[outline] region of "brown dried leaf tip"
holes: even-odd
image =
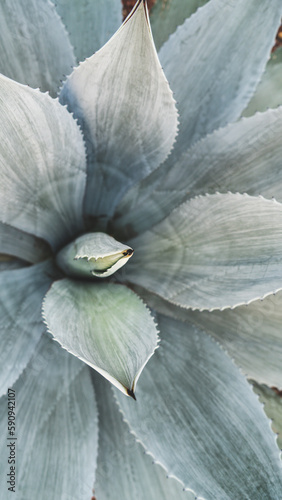
[[[278,396],[282,398],[282,390],[280,390],[276,387],[271,387],[271,388],[276,394]]]
[[[272,52],[274,52],[277,48],[282,47],[282,23],[278,30],[276,37],[276,41],[275,44],[272,49]]]
[[[122,0],[123,9],[122,12],[123,16],[123,20],[127,17],[136,3],[136,0]],[[149,11],[150,11],[153,6],[156,2],[156,0],[147,0],[147,3]]]

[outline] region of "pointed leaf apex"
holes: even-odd
[[[136,401],[136,397],[132,389],[127,389],[127,395],[131,397]]]

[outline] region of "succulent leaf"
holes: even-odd
[[[277,500],[282,490],[282,470],[274,435],[262,407],[250,386],[222,349],[205,334],[191,325],[184,324],[164,317],[157,317],[162,339],[160,348],[152,359],[139,382],[137,390],[137,404],[133,405],[127,398],[122,398],[116,390],[116,397],[131,430],[155,459],[164,466],[168,473],[183,482],[184,486],[195,491],[198,498],[224,500],[241,498],[252,500],[259,497],[260,500]],[[239,460],[237,450],[242,450]]]
[[[110,283],[92,283],[73,281],[66,279],[54,283],[45,298],[43,306],[43,314],[49,330],[57,341],[67,350],[96,370],[127,395],[134,397],[136,383],[145,365],[153,354],[157,346],[158,339],[156,326],[149,311],[138,296],[124,286]]]
[[[45,260],[50,254],[50,248],[46,242],[37,238],[32,235],[0,222],[0,253],[10,255],[31,263],[36,263]]]
[[[269,198],[275,197],[278,201],[282,202],[282,172],[281,167],[282,145],[281,141],[282,127],[282,106],[280,108],[257,114],[248,119],[244,118],[219,130],[199,141],[176,160],[167,175],[163,175],[159,169],[134,187],[128,192],[117,208],[116,218],[114,222],[114,229],[125,238],[132,234],[139,234],[151,227],[169,214],[171,210],[187,199],[199,194],[231,191],[245,193],[252,195],[262,195]]]
[[[144,289],[135,285],[133,289],[149,307],[162,314],[184,322],[193,323],[214,338],[232,358],[247,377],[255,380],[262,384],[282,388],[281,362],[282,358],[281,333],[282,315],[282,293],[280,292],[249,304],[222,311],[192,311],[179,307]]]
[[[90,278],[93,276],[103,278],[110,276],[124,265],[133,254],[132,248],[117,241],[112,237],[104,233],[97,232],[95,233],[88,233],[78,238],[73,242],[68,245],[61,250],[56,257],[56,261],[59,266],[67,275],[72,276],[86,277]]]
[[[82,3],[81,0],[56,0],[56,8],[69,33],[69,36],[73,46],[77,61],[83,61],[86,57],[90,57],[93,53],[102,47],[120,26],[122,22],[121,4],[115,0],[84,0]]]
[[[112,498],[114,493],[115,498],[125,500],[157,500],[195,500],[195,495],[190,492],[183,492],[181,483],[172,478],[168,479],[163,469],[157,464],[152,465],[152,458],[146,455],[140,444],[136,443],[134,438],[128,431],[127,425],[123,422],[121,414],[114,400],[110,386],[101,377],[93,376],[99,414],[99,451],[97,465],[95,485],[95,494],[99,500],[108,500]]]
[[[26,3],[19,0],[8,2],[4,1],[0,3],[0,43],[1,49],[0,72],[12,79],[35,88],[39,87],[43,91],[50,91],[52,96],[56,96],[63,76],[69,74],[72,70],[75,60],[72,47],[64,27],[51,2],[44,0],[30,0]]]
[[[159,56],[167,78],[175,95],[181,118],[178,140],[173,153],[177,155],[197,140],[216,129],[239,118],[259,83],[269,57],[282,16],[282,4],[280,0],[275,0],[270,3],[263,0],[229,0],[211,0],[201,8],[178,29],[161,48]],[[247,59],[248,64],[241,65]]]
[[[179,0],[157,0],[150,14],[150,19],[154,40],[157,50],[159,50],[162,45],[176,29],[180,25],[189,17],[201,6],[205,4],[208,0],[191,0],[187,1]]]
[[[268,62],[265,71],[253,97],[244,111],[242,116],[251,116],[258,111],[265,111],[270,108],[275,108],[282,104],[282,48],[278,48],[271,56],[271,58]]]
[[[69,108],[82,125],[88,148],[88,178],[86,196],[86,214],[91,215],[110,215],[112,210],[129,186],[152,171],[168,156],[175,139],[177,128],[177,112],[172,94],[159,62],[151,34],[145,2],[138,0],[134,10],[116,33],[104,47],[74,70],[63,86],[60,98]]]
[[[261,197],[227,193],[195,198],[177,207],[167,218],[147,232],[129,242],[132,247],[136,249],[134,260],[128,265],[125,279],[140,285],[174,303],[183,307],[197,309],[222,309],[239,305],[261,298],[281,289],[282,277],[282,233],[281,229],[282,205],[274,200],[266,200]]]
[[[0,165],[1,175],[0,198],[0,217],[2,222],[44,239],[55,249],[83,228],[82,205],[86,180],[86,165],[84,145],[81,132],[70,114],[59,103],[48,95],[19,84],[0,75],[0,101],[1,113],[0,136]]]
[[[49,500],[51,495],[54,499],[74,499],[89,500],[94,478],[98,446],[97,413],[94,391],[91,382],[88,368],[83,366],[79,361],[62,350],[44,334],[31,361],[24,373],[13,388],[15,392],[16,434],[16,490],[18,498]],[[1,449],[6,449],[7,441],[7,395],[1,399],[0,406]],[[7,460],[1,460],[0,488],[2,492],[7,491]]]
[[[0,273],[0,326],[1,332],[0,365],[1,369],[0,376],[0,396],[6,393],[8,387],[13,385],[28,363],[38,342],[44,330],[44,326],[41,320],[41,311],[42,301],[52,281],[53,273],[51,264],[47,262],[33,266],[12,271],[7,270]]]

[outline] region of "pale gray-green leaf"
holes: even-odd
[[[96,464],[98,438],[97,427],[97,412],[94,393],[88,368],[83,366],[78,360],[69,355],[44,334],[34,356],[24,373],[13,388],[15,392],[16,434],[16,493],[18,499],[25,500],[39,498],[43,500],[57,499],[68,500],[90,500]],[[10,467],[7,463],[9,452],[7,446],[7,395],[1,399],[0,412],[1,440],[0,487],[2,493],[7,491],[7,477]]]
[[[96,370],[126,394],[133,395],[137,381],[145,365],[154,352],[157,346],[158,339],[156,326],[149,311],[137,295],[124,286],[111,283],[93,283],[81,282],[65,279],[54,283],[44,299],[43,314],[48,328],[58,342],[66,349]]]
[[[99,500],[107,500],[114,498],[125,500],[195,500],[195,495],[190,492],[183,492],[183,488],[179,482],[174,479],[168,479],[163,469],[158,464],[152,464],[152,458],[146,455],[143,448],[135,442],[134,438],[129,432],[128,427],[122,420],[122,416],[116,404],[110,387],[100,376],[93,377],[99,412],[99,448],[95,486],[95,494]]]
[[[244,112],[243,111],[243,116],[250,116],[259,111],[265,111],[269,108],[275,108],[282,104],[282,48],[278,48],[271,56],[271,58],[266,67],[265,73],[263,74],[262,79],[256,91]]]
[[[0,253],[10,255],[31,263],[39,262],[45,260],[50,254],[50,248],[44,240],[40,240],[32,235],[0,222]]]
[[[64,85],[61,92],[61,101],[67,104],[82,125],[88,148],[88,179],[86,195],[86,214],[103,216],[109,215],[128,187],[154,170],[168,155],[173,145],[177,129],[177,112],[172,94],[159,62],[151,34],[145,3],[138,1],[133,12],[127,20],[106,45],[89,59],[76,68]]]
[[[68,30],[70,39],[74,48],[77,61],[81,61],[90,56],[104,45],[119,27],[122,21],[122,10],[120,2],[116,0],[84,0],[56,0],[56,8]]]
[[[259,403],[251,388],[227,355],[206,335],[191,325],[187,325],[164,317],[157,317],[162,339],[160,347],[144,372],[137,389],[137,404],[116,394],[119,404],[132,430],[150,453],[167,469],[168,473],[175,476],[200,497],[206,500],[232,500],[236,499],[253,500],[278,500],[282,490],[282,468],[274,435]]]
[[[93,276],[103,278],[110,276],[126,264],[128,260],[133,254],[132,248],[119,242],[112,237],[105,233],[97,232],[95,233],[88,233],[80,237],[65,247],[57,254],[56,261],[59,266],[67,275],[75,277],[86,277],[90,278]]]
[[[208,0],[157,0],[152,9],[150,15],[150,19],[154,40],[157,49],[158,51],[163,44],[176,29],[180,25],[193,13],[201,6],[205,4]]]
[[[4,271],[0,273],[0,321],[1,339],[0,360],[0,396],[6,393],[8,387],[12,386],[28,363],[38,342],[45,329],[41,319],[41,313],[42,301],[52,281],[53,273],[51,264],[47,263],[43,263],[34,266],[21,269]]]
[[[276,389],[270,388],[265,385],[260,385],[256,382],[253,381],[253,389],[255,393],[259,395],[259,399],[264,405],[264,410],[267,415],[272,421],[272,427],[273,431],[277,434],[277,444],[280,450],[282,450],[282,393]]]
[[[247,192],[252,195],[262,195],[269,198],[275,197],[278,201],[282,201],[282,171],[281,167],[282,145],[281,139],[282,129],[282,106],[280,108],[257,114],[250,118],[244,118],[237,122],[217,131],[198,142],[179,158],[171,167],[170,171],[163,175],[161,169],[159,169],[128,192],[118,207],[114,224],[115,230],[124,238],[146,230],[170,213],[173,208],[185,200],[199,194],[231,191],[236,192]]]
[[[0,165],[1,177],[0,200],[0,217],[2,222],[45,239],[55,248],[67,241],[82,228],[82,206],[86,180],[86,165],[84,145],[81,132],[70,114],[59,103],[48,95],[14,82],[0,75],[0,110],[1,114],[0,135]]]
[[[159,54],[161,63],[176,99],[180,116],[180,126],[178,139],[175,149],[176,153],[187,150],[188,146],[205,135],[239,117],[255,90],[267,63],[282,16],[282,0],[274,0],[270,3],[263,0],[211,0],[181,25],[162,47]]]
[[[256,380],[261,383],[282,388],[282,374],[281,370],[282,358],[282,335],[281,331],[282,317],[282,292],[266,297],[263,301],[259,300],[247,305],[243,305],[232,309],[227,309],[223,311],[202,312],[187,310],[177,306],[138,286],[133,286],[134,290],[150,308],[170,317],[186,322],[192,322],[215,339],[234,360],[243,373],[248,377]]]
[[[2,1],[0,5],[0,45],[1,49],[0,66],[0,72],[17,81],[35,88],[39,87],[43,91],[50,91],[52,96],[56,96],[63,76],[71,73],[75,60],[73,50],[64,27],[52,3],[47,0],[29,0],[25,2],[18,0]]]
[[[128,242],[135,250],[134,259],[127,265],[125,279],[140,285],[174,303],[183,307],[201,309],[221,309],[246,303],[265,296],[281,289],[282,277],[282,205],[274,200],[266,200],[261,197],[227,193],[195,198],[177,207],[168,217],[148,231]]]

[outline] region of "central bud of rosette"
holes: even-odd
[[[58,254],[56,258],[57,265],[68,275],[74,277],[86,277],[90,278],[94,276],[96,277],[103,278],[110,276],[127,263],[129,259],[133,254],[133,249],[117,241],[113,237],[101,232],[84,234],[62,249]]]

